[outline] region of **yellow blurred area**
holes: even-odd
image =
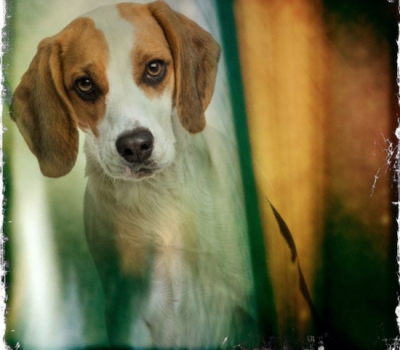
[[[235,10],[249,131],[256,181],[260,196],[267,196],[285,220],[295,239],[303,272],[314,300],[338,315],[345,309],[350,310],[351,305],[334,303],[353,294],[361,311],[351,316],[356,320],[367,308],[364,297],[355,297],[375,276],[376,271],[361,273],[358,268],[371,264],[377,268],[388,263],[394,218],[390,207],[391,195],[391,165],[386,163],[386,149],[393,140],[396,103],[389,44],[385,38],[390,11],[376,1],[354,3],[304,0],[288,1],[236,0]],[[357,332],[364,326],[363,322],[356,331],[350,326],[339,325],[350,338],[357,338]],[[306,306],[298,317],[305,327],[307,319]],[[268,229],[268,218],[263,216],[264,231]],[[335,245],[330,244],[331,237],[336,238]],[[347,275],[357,276],[352,282]],[[330,295],[335,296],[335,301],[329,301]],[[264,206],[268,206],[268,201],[260,201]],[[383,285],[383,295],[388,290]]]
[[[235,9],[240,47],[240,54],[245,90],[250,139],[251,138],[255,172],[260,196],[267,196],[280,212],[294,235],[306,280],[312,285],[316,261],[321,242],[321,236],[323,192],[324,150],[323,136],[325,108],[323,90],[326,84],[326,53],[323,40],[318,29],[322,26],[320,9],[310,6],[308,1],[300,1],[288,3],[280,1],[237,1]]]

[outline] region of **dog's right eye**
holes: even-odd
[[[99,95],[98,90],[95,85],[93,81],[89,78],[85,77],[76,79],[74,87],[76,91],[81,98],[85,100],[90,100],[92,101],[96,99]]]
[[[77,81],[77,87],[81,92],[86,94],[91,92],[92,88],[93,90],[93,85],[90,79],[86,78],[82,78]]]
[[[163,79],[165,75],[166,69],[167,66],[165,62],[161,60],[152,60],[146,67],[144,74],[144,81],[149,85],[156,85],[160,83]]]

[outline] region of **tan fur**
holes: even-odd
[[[100,120],[104,117],[106,105],[106,97],[109,89],[106,74],[106,69],[108,62],[108,48],[102,32],[96,29],[92,19],[86,18],[79,18],[70,24],[61,34],[64,48],[63,63],[63,70],[64,80],[70,100],[75,109],[78,118],[79,126],[83,129],[90,129],[96,136],[97,132],[96,126]],[[101,98],[95,102],[88,102],[81,100],[73,89],[75,80],[83,76],[88,76],[92,78],[101,92]]]
[[[91,71],[91,67],[95,69],[99,76],[98,81],[102,84],[103,92],[107,92],[104,73],[105,62],[107,55],[105,43],[101,39],[102,33],[96,30],[92,21],[88,19],[77,19],[58,34],[52,37],[44,39],[39,45],[38,50],[28,70],[23,76],[20,84],[14,93],[11,114],[29,147],[38,159],[41,171],[45,175],[51,177],[59,177],[68,173],[75,164],[78,151],[78,127],[94,129],[96,121],[104,114],[104,102],[96,105],[83,104],[72,91],[74,80],[84,73],[84,70]],[[82,56],[88,58],[82,61]]]
[[[14,95],[11,113],[29,147],[39,160],[40,169],[44,175],[52,177],[59,177],[69,172],[75,164],[78,150],[78,144],[77,117],[63,87],[60,58],[61,48],[57,37],[44,39],[39,45],[38,52],[24,76]]]
[[[148,7],[143,5],[123,3],[118,5],[118,9],[122,17],[132,23],[135,29],[136,37],[134,49],[131,53],[134,78],[136,83],[146,94],[150,98],[160,96],[166,87],[173,89],[174,83],[173,74],[174,76],[173,58],[167,41],[161,28],[151,14]],[[146,84],[143,78],[146,67],[152,60],[161,60],[165,62],[167,66],[164,78],[161,83],[153,86]]]
[[[213,92],[215,83],[216,73],[220,52],[220,48],[210,34],[186,17],[174,11],[162,1],[156,1],[156,2],[148,4],[149,10],[162,28],[172,51],[174,59],[175,75],[175,102],[181,123],[189,132],[194,133],[202,131],[205,126],[205,120],[204,113],[211,99]]]

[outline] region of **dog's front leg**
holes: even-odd
[[[154,346],[151,331],[151,326],[145,319],[142,308],[146,303],[145,297],[148,293],[146,291],[148,283],[142,279],[134,279],[130,277],[115,278],[112,293],[107,295],[106,317],[107,331],[110,344],[113,347],[120,347],[133,346],[136,348],[146,348],[150,349]]]
[[[112,347],[123,347],[132,346],[142,348],[153,348],[153,343],[149,325],[146,321],[139,308],[145,306],[148,284],[147,280],[144,276],[136,277],[122,273],[121,265],[113,226],[99,211],[97,206],[88,190],[86,190],[85,196],[84,211],[85,231],[88,243],[94,262],[99,273],[105,294],[106,304],[105,317],[109,342]]]

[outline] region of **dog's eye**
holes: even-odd
[[[93,89],[93,85],[92,81],[88,78],[81,78],[76,81],[76,86],[79,90],[81,92],[84,94],[89,94]]]
[[[76,80],[75,83],[74,87],[78,94],[82,99],[89,100],[95,100],[98,96],[99,94],[97,89],[94,83],[90,78],[84,77]]]
[[[165,69],[165,64],[163,61],[159,60],[156,60],[149,63],[146,68],[146,74],[147,78],[154,79],[154,78],[159,79],[164,75]]]

